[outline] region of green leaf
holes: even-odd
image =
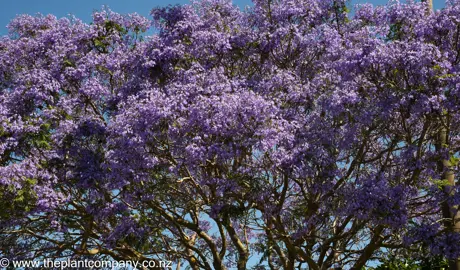
[[[63,63],[63,66],[66,67],[75,67],[75,64],[70,61],[71,60],[65,59]]]
[[[449,181],[446,179],[441,180],[433,179],[432,181],[438,188],[442,190],[445,187],[451,185]]]
[[[460,158],[453,156],[451,156],[449,160],[449,166],[457,166],[459,164]]]
[[[105,44],[98,38],[97,37],[94,41],[95,46],[98,47],[105,47]]]

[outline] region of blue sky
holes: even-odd
[[[107,5],[113,10],[120,13],[128,13],[135,12],[148,17],[151,9],[158,6],[166,6],[170,4],[180,4],[189,3],[189,0],[100,0],[81,0],[75,1],[53,0],[11,0],[7,1],[3,1],[0,11],[0,35],[7,34],[6,24],[18,14],[35,14],[39,13],[46,14],[53,14],[58,17],[62,17],[67,15],[72,14],[86,22],[90,22],[92,10],[99,9],[104,5]],[[371,3],[377,5],[387,4],[387,0],[351,0],[352,4],[361,3]],[[247,5],[251,5],[251,0],[233,0],[233,3],[241,7],[245,7]],[[438,9],[443,7],[445,0],[434,0],[434,7]]]

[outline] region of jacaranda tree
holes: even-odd
[[[152,21],[136,14],[121,15],[106,9],[94,13],[90,25],[75,18],[20,15],[9,24],[9,35],[0,39],[0,255],[11,259],[82,258],[125,260],[169,260],[191,269],[327,269],[335,266],[358,269],[392,258],[416,261],[449,259],[451,269],[459,269],[460,245],[460,189],[455,183],[460,147],[460,1],[449,1],[444,9],[427,13],[427,3],[390,3],[386,6],[362,5],[352,12],[344,0],[254,0],[253,6],[243,11],[224,0],[203,0],[186,5],[152,9]]]

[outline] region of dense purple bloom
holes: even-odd
[[[151,10],[152,20],[135,14],[122,15],[107,9],[94,12],[91,25],[74,18],[20,15],[9,24],[10,35],[0,38],[0,255],[12,258],[100,256],[120,260],[160,259],[185,262],[193,269],[249,268],[249,256],[260,255],[261,263],[253,267],[327,269],[335,265],[359,269],[385,249],[417,258],[411,251],[420,249],[428,256],[460,257],[460,235],[452,218],[459,216],[460,189],[446,179],[459,170],[460,132],[460,1],[450,1],[442,11],[427,12],[425,4],[392,2],[386,6],[359,5],[352,17],[344,0],[304,0],[298,1],[254,0],[254,6],[242,11],[226,0],[206,0]]]

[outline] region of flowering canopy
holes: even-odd
[[[460,200],[460,191],[449,179],[457,170],[460,141],[460,1],[449,1],[445,9],[427,14],[426,4],[393,2],[386,6],[361,5],[351,17],[343,0],[254,0],[254,5],[243,12],[226,0],[203,0],[187,5],[153,9],[153,22],[136,14],[121,15],[106,9],[94,13],[91,25],[74,18],[20,15],[9,24],[10,34],[0,40],[0,254],[15,259],[109,257],[116,260],[167,259],[197,269],[251,268],[292,269],[297,266],[324,270],[336,264],[357,270],[388,253],[409,256],[443,256],[450,259],[460,258],[460,234],[454,221]]]

